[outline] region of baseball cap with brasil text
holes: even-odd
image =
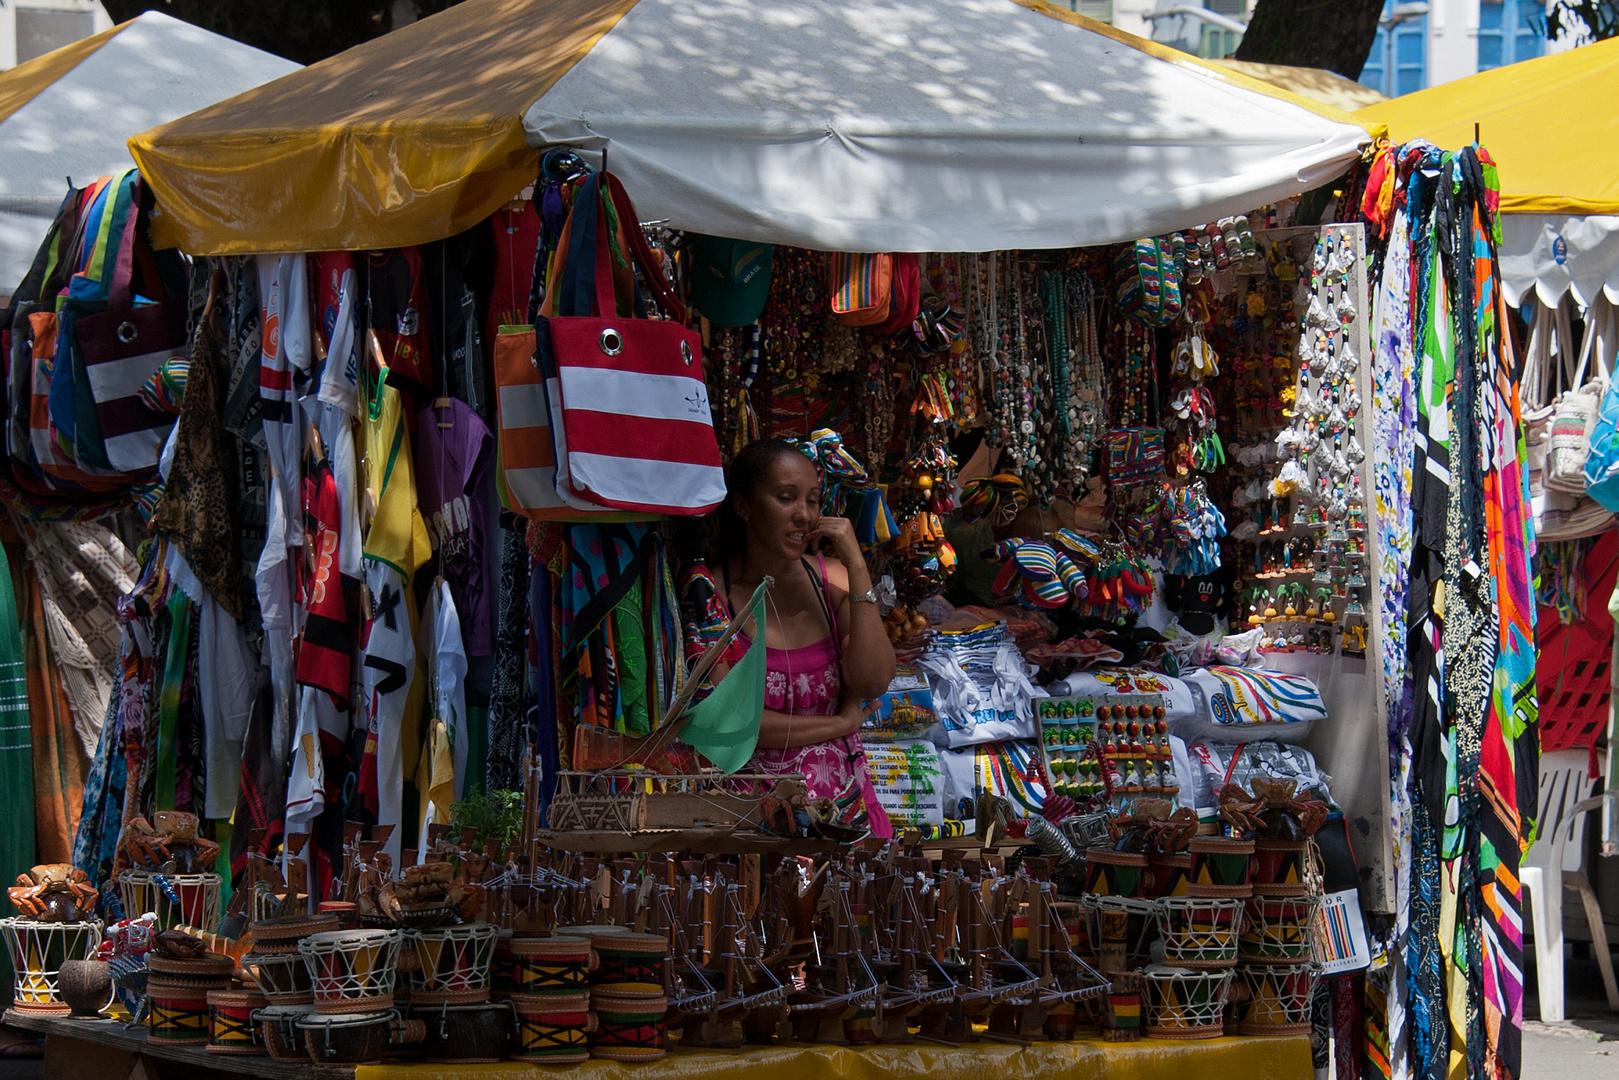
[[[749,326],[759,318],[765,305],[771,278],[774,251],[770,244],[695,234],[687,236],[687,249],[690,255],[689,283],[692,302],[711,323],[728,327]]]

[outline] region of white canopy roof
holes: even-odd
[[[1502,215],[1500,258],[1505,298],[1516,307],[1524,295],[1533,292],[1546,304],[1555,308],[1564,294],[1571,291],[1582,306],[1591,306],[1604,291],[1610,301],[1619,305],[1619,215],[1551,215],[1518,213]]]
[[[9,293],[25,274],[72,179],[78,186],[133,163],[125,143],[133,135],[298,69],[297,64],[157,12],[147,12],[89,41],[69,46],[0,75],[0,95],[9,90],[27,94],[26,101],[7,115],[0,111],[0,296]],[[78,61],[62,71],[64,55],[75,50]]]
[[[1347,116],[1034,0],[638,0],[526,112],[523,122],[531,146],[609,147],[609,168],[623,178],[644,218],[667,218],[675,227],[754,240],[834,250],[985,250],[1092,245],[1150,235],[1247,210],[1320,184],[1343,172],[1368,134]]]

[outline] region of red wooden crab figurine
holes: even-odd
[[[124,853],[130,865],[136,868],[171,873],[205,872],[213,865],[220,851],[219,845],[198,836],[199,820],[195,814],[176,811],[158,811],[153,816],[156,822],[155,827],[143,817],[135,816],[128,823],[123,842]]]
[[[84,872],[68,864],[44,864],[35,866],[17,877],[17,884],[7,889],[9,898],[24,917],[47,922],[76,922],[93,910],[98,897],[97,891]]]
[[[1139,853],[1148,851],[1160,854],[1172,854],[1185,850],[1198,829],[1197,815],[1187,807],[1171,812],[1172,802],[1164,799],[1138,799],[1128,810],[1108,820],[1107,828],[1116,850]]]
[[[1317,799],[1296,796],[1297,780],[1255,777],[1250,782],[1251,794],[1235,783],[1227,783],[1218,794],[1221,816],[1239,830],[1259,839],[1274,840],[1302,840],[1314,835],[1325,822],[1328,811],[1326,805]]]

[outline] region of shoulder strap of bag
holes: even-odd
[[[676,322],[685,323],[686,307],[672,290],[655,257],[647,240],[634,206],[618,178],[609,173],[604,175],[615,207],[619,213],[634,261],[642,270],[647,284],[668,316]]]
[[[1540,408],[1547,404],[1550,391],[1549,351],[1545,329],[1546,318],[1543,307],[1533,321],[1526,350],[1525,368],[1522,378],[1522,383],[1525,406],[1532,408]]]
[[[1594,318],[1588,317],[1584,330],[1577,370],[1570,391],[1578,391],[1584,388],[1587,369],[1593,353],[1598,331]],[[1588,312],[1588,316],[1594,315],[1594,312]]]
[[[96,224],[97,229],[92,248],[87,254],[82,271],[85,277],[102,285],[101,293],[104,298],[110,296],[109,279],[107,275],[106,259],[116,232],[120,241],[114,255],[113,278],[117,275],[118,259],[132,247],[127,241],[134,217],[133,178],[134,168],[119,170],[108,185],[105,204],[101,215]]]
[[[1583,387],[1589,354],[1589,350],[1581,346],[1577,366],[1573,355],[1575,347],[1570,312],[1572,298],[1566,296],[1557,308],[1556,323],[1561,353],[1563,375],[1569,376],[1569,381],[1564,389],[1570,392],[1576,392]]]
[[[137,229],[139,214],[138,179],[130,184],[130,196],[114,262],[111,280],[107,293],[108,310],[112,312],[128,311],[135,305],[132,284],[138,234]],[[122,197],[122,189],[117,193]]]

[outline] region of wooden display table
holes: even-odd
[[[1313,1075],[1308,1036],[1223,1038],[1197,1041],[1142,1040],[1135,1043],[1109,1043],[1095,1038],[1013,1045],[985,1041],[956,1048],[925,1043],[857,1049],[819,1045],[795,1045],[732,1050],[674,1050],[661,1062],[640,1064],[594,1061],[572,1066],[544,1066],[512,1061],[482,1065],[389,1064],[353,1067],[282,1064],[267,1058],[211,1054],[200,1048],[154,1046],[147,1042],[144,1030],[108,1020],[74,1020],[7,1012],[6,1024],[48,1035],[47,1054],[70,1053],[93,1069],[93,1046],[110,1056],[118,1052],[185,1064],[180,1075],[207,1080],[203,1074],[309,1080],[541,1080],[565,1076],[571,1080],[859,1080],[1143,1080],[1186,1080],[1190,1077],[1246,1077],[1255,1080],[1309,1080]],[[74,1070],[85,1080],[125,1080],[126,1070]],[[167,1070],[160,1064],[155,1073],[166,1080]]]

